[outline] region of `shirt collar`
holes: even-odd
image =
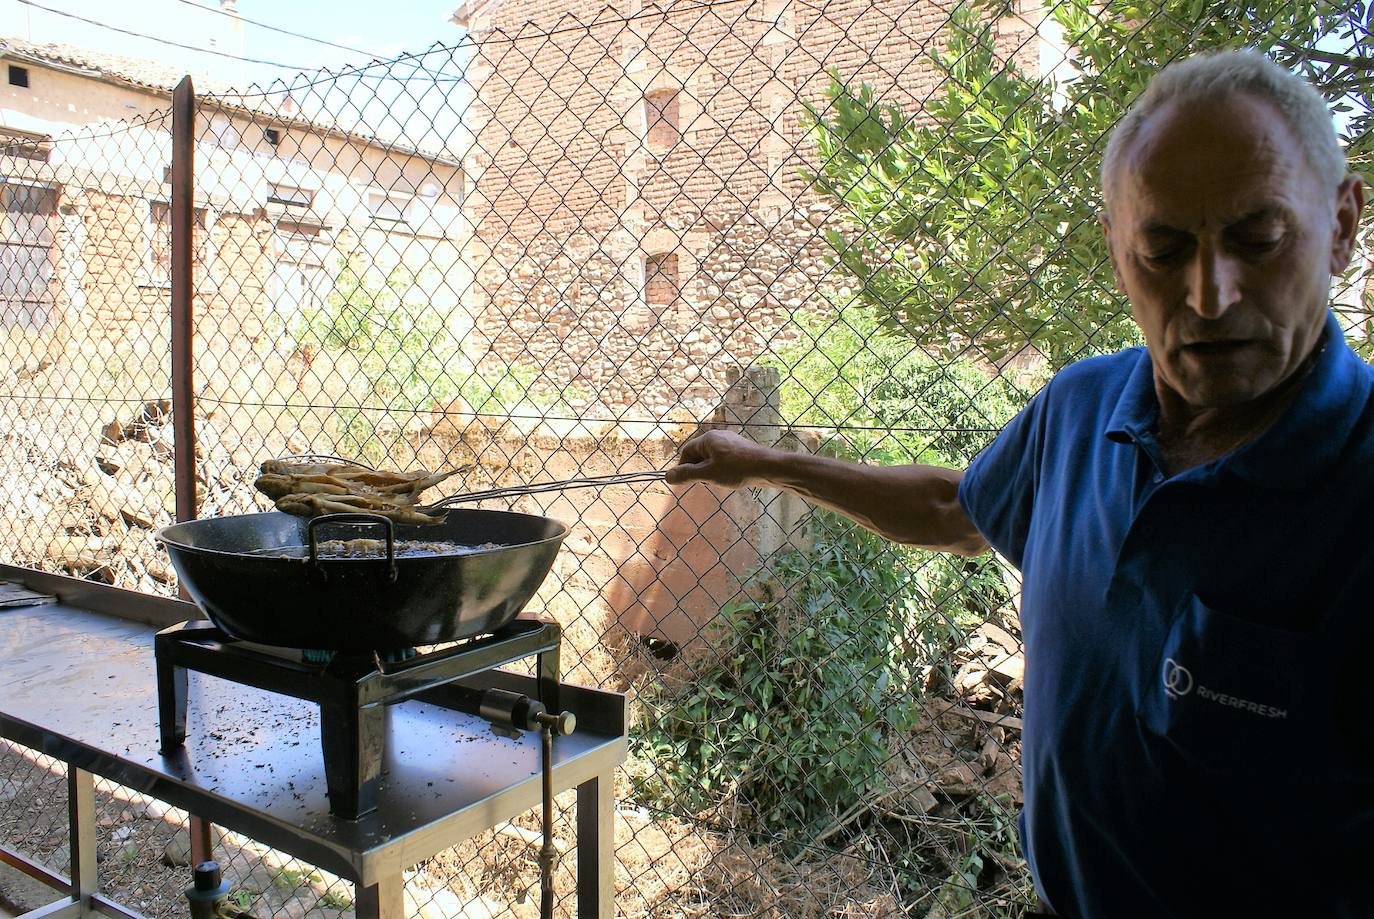
[[[1224,470],[1256,484],[1275,488],[1300,489],[1326,471],[1338,459],[1369,397],[1370,381],[1364,362],[1350,349],[1334,313],[1327,312],[1325,348],[1283,415],[1266,431],[1249,444],[1211,464],[1218,471]],[[1154,445],[1158,406],[1149,351],[1140,348],[1141,355],[1126,382],[1107,424],[1106,437],[1118,443],[1137,443],[1148,449]]]
[[[1138,359],[1127,378],[1114,409],[1108,420],[1105,435],[1116,443],[1153,442],[1153,434],[1158,414],[1158,405],[1154,387],[1152,364],[1148,351],[1142,347],[1133,349],[1138,355]]]

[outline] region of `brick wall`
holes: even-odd
[[[937,45],[949,11],[935,2],[840,0],[819,7],[780,0],[717,4],[665,3],[655,12],[631,0],[609,7],[508,0],[480,8],[469,25],[478,47],[469,71],[477,100],[470,119],[477,141],[465,165],[471,184],[467,207],[476,227],[474,309],[480,334],[474,347],[492,364],[515,363],[538,369],[544,390],[574,389],[587,403],[634,416],[706,416],[720,398],[727,368],[747,363],[788,334],[790,319],[800,310],[824,308],[828,277],[823,229],[837,217],[808,192],[802,173],[811,157],[804,104],[819,102],[833,68],[845,79],[871,83],[880,98],[915,112],[939,87],[926,55]],[[655,150],[648,140],[644,96],[673,89],[679,92],[680,140],[668,150]],[[643,260],[666,251],[678,253],[680,301],[665,308],[650,308],[644,298]],[[1037,51],[1033,30],[1022,18],[998,22],[1001,51],[1028,63]]]

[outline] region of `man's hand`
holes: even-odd
[[[881,467],[765,447],[732,433],[713,429],[685,443],[678,464],[667,471],[666,480],[673,485],[701,481],[727,487],[770,487],[789,491],[812,503],[842,513],[872,531],[900,543],[970,555],[986,551],[987,545],[959,505],[958,486],[963,474],[961,470],[919,465]]]
[[[710,430],[692,439],[683,445],[678,464],[667,471],[666,480],[672,484],[703,481],[731,488],[735,488],[764,483],[762,468],[766,459],[772,451],[736,434],[719,430]]]

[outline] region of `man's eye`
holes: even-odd
[[[1246,252],[1260,254],[1274,250],[1283,240],[1283,233],[1256,233],[1238,235],[1235,239],[1235,243],[1239,249]]]
[[[1173,245],[1148,249],[1144,253],[1145,260],[1154,265],[1163,265],[1176,260],[1184,254],[1186,247],[1182,245]]]

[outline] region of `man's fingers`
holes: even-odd
[[[670,484],[678,484],[705,478],[705,471],[709,464],[704,462],[696,463],[683,462],[666,470],[665,480]]]
[[[689,464],[700,463],[710,460],[714,454],[711,444],[711,440],[707,435],[711,432],[703,432],[695,435],[687,440],[679,449],[678,460],[680,464]]]
[[[671,484],[695,481],[705,481],[728,487],[738,487],[745,479],[748,465],[745,461],[747,454],[740,449],[746,442],[738,436],[719,431],[707,431],[688,441],[681,447],[678,464],[667,471],[666,480]]]
[[[678,462],[690,464],[702,461],[705,457],[700,449],[697,447],[696,442],[689,442],[682,447],[678,457]]]

